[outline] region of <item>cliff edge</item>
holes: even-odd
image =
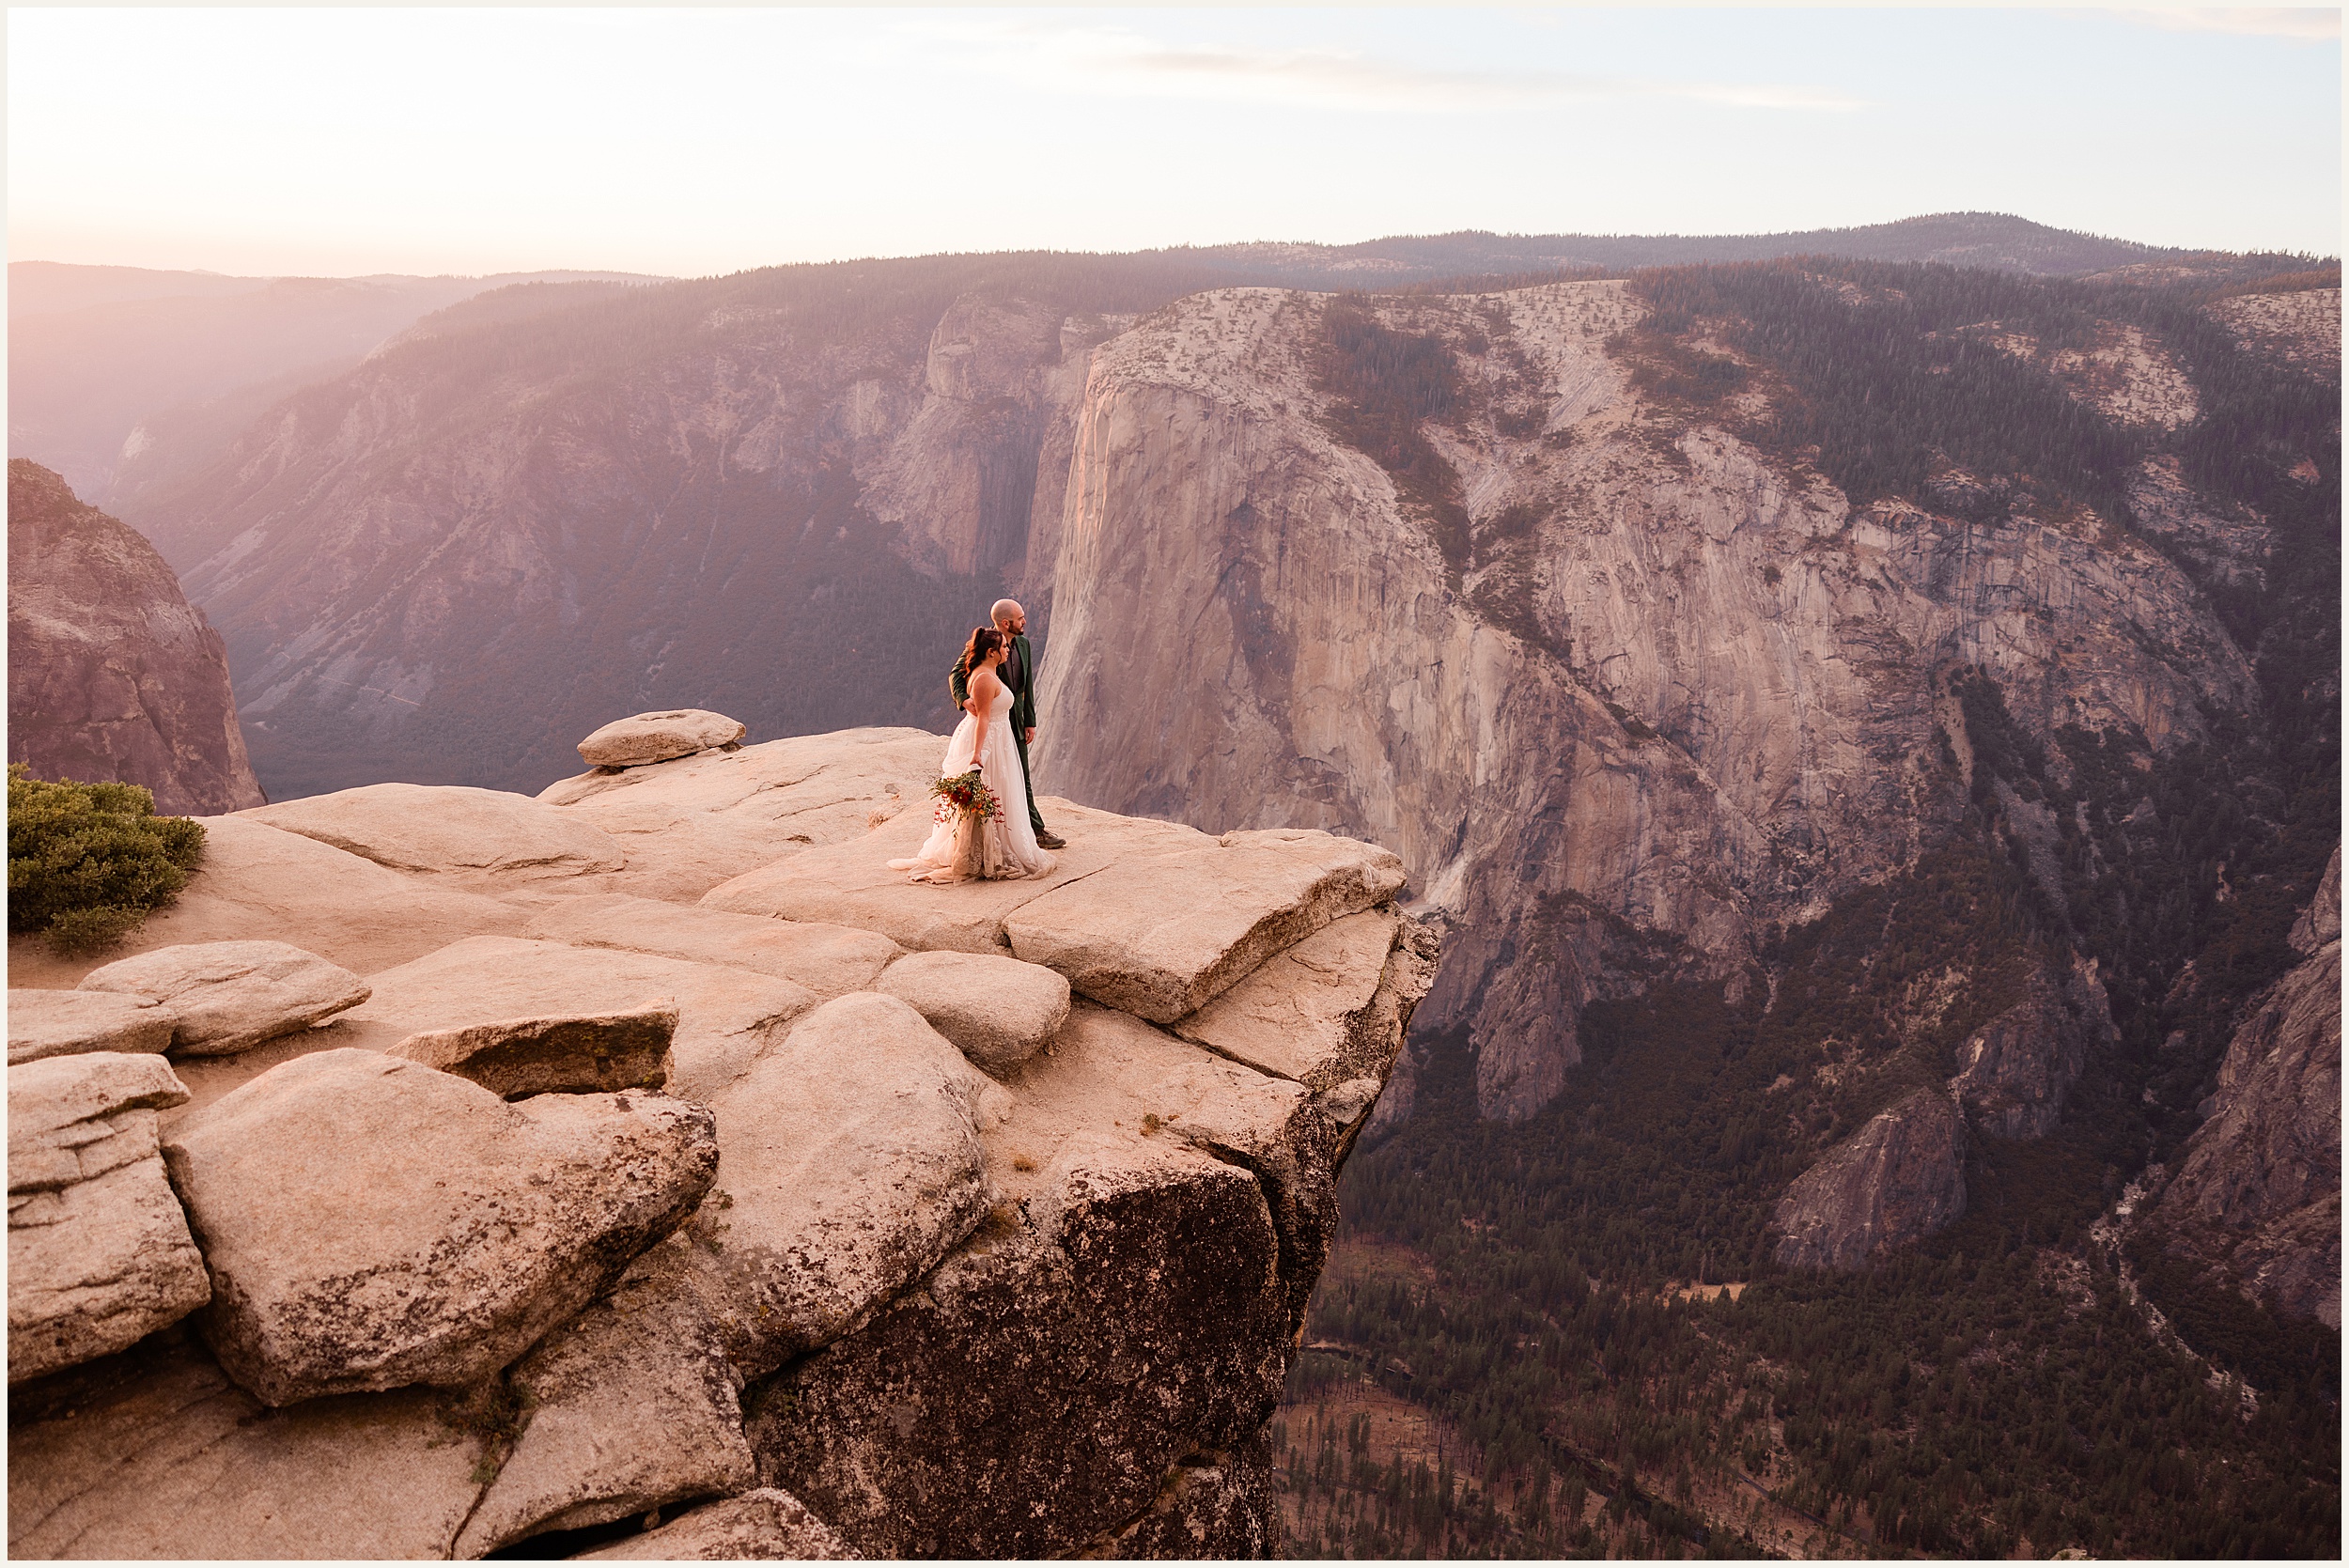
[[[80,502],[58,474],[25,459],[11,459],[8,465],[8,757],[44,779],[128,782],[152,790],[157,811],[174,815],[216,813],[259,805],[264,799],[245,753],[221,637],[185,598],[170,567],[143,537],[115,519]]]
[[[1225,833],[1044,802],[1069,846],[1050,876],[1027,881],[917,887],[885,866],[926,833],[938,737],[867,729],[591,770],[540,797],[386,784],[209,819],[209,859],[179,901],[95,969],[16,946],[10,1009],[10,1551],[39,1557],[769,1556],[1255,1556],[1278,1547],[1265,1435],[1335,1221],[1335,1175],[1384,1083],[1437,957],[1433,938],[1397,908],[1402,864],[1378,846],[1309,831]]]

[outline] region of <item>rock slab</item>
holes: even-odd
[[[624,768],[658,762],[739,742],[748,729],[742,722],[708,710],[687,709],[639,714],[602,725],[579,743],[577,752],[592,767]]]
[[[1433,936],[1387,907],[1338,919],[1271,959],[1202,1008],[1171,1025],[1174,1032],[1252,1066],[1322,1090],[1365,1077],[1383,1083],[1415,1006],[1432,981],[1435,970]]]
[[[1056,971],[1015,959],[990,955],[939,952],[911,955],[894,963],[879,979],[878,989],[907,1001],[979,1068],[995,1075],[1009,1071],[1050,1041],[1069,1017],[1070,983]]]
[[[1129,860],[1025,902],[1005,919],[1004,929],[1015,955],[1061,971],[1076,991],[1153,1022],[1171,1022],[1195,1011],[1273,955],[1332,922],[1392,898],[1407,881],[1401,861],[1382,847],[1317,831],[1285,830],[1226,834],[1214,847]]]
[[[1848,1270],[1862,1266],[1873,1255],[1933,1234],[1959,1218],[1965,1207],[1963,1124],[1957,1109],[1942,1094],[1920,1088],[1843,1140],[1793,1183],[1775,1209],[1771,1227],[1781,1234],[1776,1256],[1781,1265]]]
[[[211,1294],[204,1265],[159,1157],[157,1111],[189,1098],[168,1064],[157,1055],[96,1052],[56,1057],[11,1067],[8,1076],[8,1379],[11,1386],[122,1349],[203,1306]]]
[[[151,998],[97,992],[10,988],[8,995],[8,1061],[10,1065],[54,1056],[85,1052],[161,1053],[168,1048],[176,1022],[175,1014]]]
[[[367,1001],[371,988],[356,975],[304,950],[278,941],[221,941],[163,948],[103,966],[82,979],[81,990],[121,994],[165,1005],[176,1017],[171,1049],[179,1054],[198,1056],[230,1055],[310,1026]]]
[[[871,987],[882,970],[905,952],[895,942],[875,932],[832,924],[776,919],[622,894],[600,894],[564,900],[532,918],[524,936],[583,947],[611,949],[739,969],[792,981],[823,999]]]
[[[510,1101],[544,1093],[615,1092],[624,1089],[660,1090],[666,1082],[669,1049],[678,1018],[675,1006],[621,1012],[519,1018],[412,1034],[389,1053],[466,1079]]]
[[[678,1225],[707,1192],[718,1162],[714,1125],[707,1110],[656,1094],[543,1095],[511,1105],[476,1084],[375,1051],[346,1048],[311,1054],[283,1064],[179,1122],[165,1144],[165,1158],[203,1248],[214,1286],[203,1330],[231,1377],[273,1406],[331,1394],[426,1383],[453,1388],[491,1375],[612,1285],[633,1257]]]
[[[616,843],[596,828],[528,797],[498,790],[392,783],[362,786],[251,810],[239,815],[359,856],[396,871],[492,883],[531,883],[622,869],[627,858]]]
[[[8,1452],[8,1547],[12,1558],[126,1560],[384,1559],[444,1558],[481,1489],[476,1471],[485,1459],[478,1423],[446,1396],[423,1389],[322,1399],[273,1411],[231,1383],[199,1346],[185,1343],[135,1348],[119,1375],[34,1419],[11,1421]]]

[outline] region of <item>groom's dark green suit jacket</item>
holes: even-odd
[[[1040,836],[1047,831],[1035,803],[1025,733],[1035,724],[1034,695],[1035,662],[1028,638],[1024,634],[1011,637],[1011,651],[997,672],[1016,696],[1009,720],[1025,777],[1028,813],[1034,831]],[[965,659],[958,656],[950,675],[950,692],[958,712],[968,701],[969,668]]]

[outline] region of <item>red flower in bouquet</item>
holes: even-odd
[[[966,816],[990,817],[1000,814],[1000,804],[996,797],[985,784],[980,770],[974,769],[962,775],[940,779],[931,785],[929,793]]]

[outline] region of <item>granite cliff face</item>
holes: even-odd
[[[1071,473],[1042,713],[1060,743],[1037,766],[1053,785],[1138,810],[1343,828],[1393,842],[1457,935],[1427,1014],[1472,1030],[1480,1103],[1490,1115],[1521,1117],[1548,1102],[1575,1061],[1579,1010],[1664,970],[1736,984],[1765,923],[1814,917],[1839,893],[1906,864],[1963,802],[1969,767],[1954,683],[1960,669],[1988,670],[2031,728],[2130,729],[2159,746],[2202,734],[2202,710],[2249,701],[2249,666],[2183,571],[2144,541],[2025,510],[1970,523],[1896,502],[1855,507],[1827,482],[1641,396],[1610,345],[1643,311],[1620,283],[1589,283],[1378,306],[1388,328],[1442,338],[1464,365],[1469,412],[1428,436],[1457,474],[1470,547],[1455,564],[1377,462],[1334,436],[1315,372],[1322,299],[1237,290],[1188,300],[1117,339],[1097,355]],[[2074,1049],[2042,1072],[2046,1100],[2079,1068]]]
[[[41,1557],[659,1556],[1263,1556],[1279,1545],[1265,1436],[1335,1222],[1335,1177],[1384,1080],[1438,958],[1433,937],[1394,907],[1402,864],[1377,846],[1315,832],[1206,832],[1048,801],[1069,846],[1052,874],[1031,881],[915,887],[884,864],[926,835],[937,737],[870,729],[601,768],[529,797],[385,785],[210,819],[210,853],[179,902],[99,968],[14,949],[11,1008],[10,1148],[10,1550]]]
[[[160,813],[207,815],[261,804],[263,798],[247,758],[220,636],[182,595],[170,568],[144,538],[116,520],[79,502],[58,475],[28,460],[11,459],[8,471],[9,761],[28,764],[37,778],[132,783],[151,789]]]

